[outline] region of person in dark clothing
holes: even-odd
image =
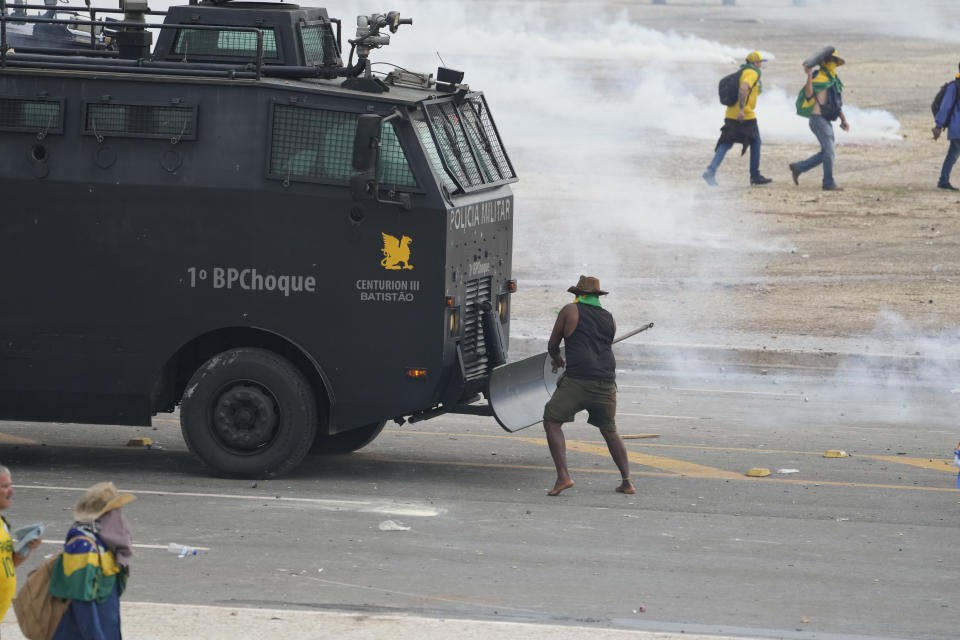
[[[960,85],[960,73],[958,73],[955,80],[948,85],[942,99],[939,110],[935,117],[935,125],[932,131],[934,140],[938,139],[945,127],[947,131],[947,137],[949,141],[949,146],[943,162],[937,188],[953,191],[958,191],[957,187],[953,186],[950,181],[951,172],[960,154],[960,118],[957,114],[960,109],[960,102],[958,92],[958,85]]]
[[[635,490],[629,477],[629,464],[625,447],[617,432],[615,419],[616,405],[615,359],[611,350],[616,326],[612,315],[601,307],[598,296],[607,295],[600,288],[598,278],[581,275],[577,284],[567,290],[577,296],[574,301],[561,309],[548,342],[548,349],[554,372],[561,368],[565,370],[552,397],[545,405],[543,421],[549,448],[557,473],[556,484],[547,494],[554,497],[574,485],[567,466],[565,438],[562,429],[563,422],[571,422],[580,410],[588,410],[588,423],[599,428],[613,459],[621,474],[621,483],[615,490],[627,494],[634,494]],[[560,352],[561,341],[565,343],[566,363]]]
[[[761,74],[762,65],[766,60],[759,51],[749,53],[741,69],[737,103],[727,107],[720,136],[716,144],[714,157],[702,177],[711,186],[717,186],[715,175],[727,152],[736,144],[742,144],[742,156],[750,148],[750,184],[755,185],[764,185],[773,181],[760,173],[761,141],[755,111],[758,95],[762,91]]]

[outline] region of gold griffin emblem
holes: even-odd
[[[415,268],[410,263],[410,252],[409,245],[413,240],[404,234],[400,239],[396,237],[382,232],[384,244],[382,250],[384,257],[381,261],[381,265],[388,270],[398,270],[403,269],[412,270]]]

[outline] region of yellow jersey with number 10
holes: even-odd
[[[0,621],[4,618],[16,592],[16,576],[13,561],[13,543],[6,522],[0,518],[0,563],[2,567],[0,571]]]

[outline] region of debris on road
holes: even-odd
[[[746,474],[747,476],[752,477],[765,477],[770,475],[771,473],[770,469],[764,468],[755,467],[750,469]]]
[[[842,458],[850,456],[846,451],[833,449],[834,450],[829,450],[824,453],[822,457],[829,458]]]
[[[379,524],[378,528],[382,531],[407,531],[411,529],[411,527],[403,525],[393,520],[385,520]]]

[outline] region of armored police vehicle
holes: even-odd
[[[485,96],[463,84],[463,73],[441,68],[435,75],[391,66],[389,75],[373,73],[370,54],[410,21],[393,12],[358,17],[355,38],[344,41],[342,23],[323,9],[284,4],[206,1],[154,13],[143,0],[122,0],[121,9],[77,8],[68,25],[90,35],[80,47],[11,47],[6,37],[12,25],[63,25],[41,5],[19,5],[14,12],[0,0],[0,189],[3,195],[0,301],[0,419],[147,426],[156,413],[179,410],[183,435],[191,451],[218,475],[266,477],[294,468],[309,451],[353,452],[377,437],[387,420],[423,419],[447,412],[487,413],[487,405],[472,405],[507,350],[510,302],[514,172]]]

